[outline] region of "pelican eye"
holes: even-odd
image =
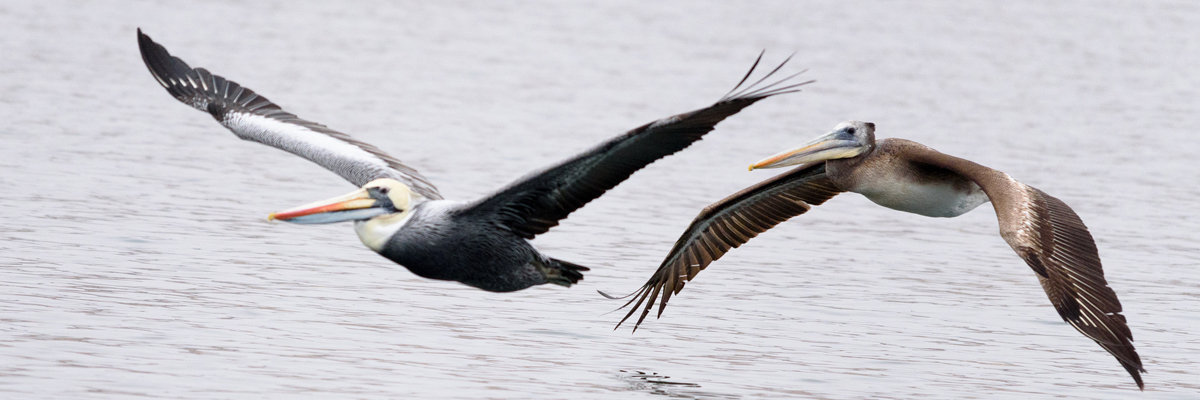
[[[844,131],[848,134],[853,135],[856,133],[856,128],[852,127],[849,127]]]
[[[376,189],[380,192],[379,193],[386,195],[390,190],[390,188],[386,187],[380,187]]]

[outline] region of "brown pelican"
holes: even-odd
[[[918,143],[902,139],[875,140],[873,123],[852,121],[839,124],[833,131],[795,149],[783,152],[750,165],[750,169],[803,165],[745,189],[706,207],[690,224],[648,282],[633,294],[626,306],[637,301],[618,327],[639,309],[643,310],[633,330],[646,318],[660,294],[658,317],[662,314],[668,300],[703,269],[730,250],[791,217],[799,215],[844,191],[860,193],[880,206],[932,217],[957,217],[990,200],[998,216],[1001,236],[1035,272],[1052,305],[1067,323],[1111,353],[1131,375],[1140,389],[1144,385],[1139,373],[1144,371],[1116,294],[1106,283],[1095,243],[1079,216],[1060,200],[1030,186],[1018,182],[1005,173],[966,160],[941,153]]]
[[[138,30],[138,41],[143,60],[155,78],[176,99],[209,114],[240,138],[273,146],[312,161],[340,175],[362,189],[343,196],[272,214],[270,218],[298,223],[328,223],[353,220],[358,237],[369,248],[425,278],[456,281],[488,291],[507,292],[547,283],[569,286],[582,278],[583,266],[548,257],[535,249],[527,240],[550,229],[575,210],[609,190],[646,165],[681,150],[703,137],[720,121],[767,97],[796,91],[808,82],[790,83],[800,72],[764,85],[765,80],[781,69],[786,61],[757,81],[742,88],[760,61],[762,54],[739,84],[712,106],[648,123],[543,170],[528,175],[488,197],[468,202],[444,200],[438,190],[415,170],[377,148],[326,126],[299,118],[251,90],[199,67],[194,69]]]

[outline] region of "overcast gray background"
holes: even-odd
[[[0,2],[0,261],[0,398],[153,398],[656,398],[984,398],[1195,399],[1200,388],[1197,220],[1199,9],[1194,2],[606,2],[600,5],[554,2],[356,2],[350,5],[298,2]],[[498,294],[418,277],[362,247],[349,225],[303,226],[266,222],[266,213],[347,192],[352,186],[300,158],[236,138],[205,115],[174,101],[143,67],[134,38],[137,26],[189,62],[242,83],[304,117],[356,135],[418,168],[452,198],[471,199],[644,122],[708,105],[734,84],[762,48],[770,64],[795,51],[794,67],[819,81],[801,93],[767,100],[731,118],[701,142],[648,168],[535,241],[547,254],[592,267],[581,285]],[[1082,216],[1098,242],[1108,280],[1120,296],[1148,372],[1142,394],[1112,357],[1059,320],[1030,270],[1000,238],[990,205],[956,219],[933,219],[884,209],[855,194],[843,195],[731,252],[687,286],[661,320],[650,320],[635,334],[611,329],[620,316],[594,290],[631,291],[647,279],[683,228],[702,207],[775,172],[745,172],[747,163],[801,143],[847,119],[873,121],[880,137],[903,137],[997,168],[1064,200]]]

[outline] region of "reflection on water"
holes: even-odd
[[[416,3],[408,4],[202,3],[178,5],[110,3],[6,2],[0,11],[0,212],[0,398],[658,398],[989,398],[1188,399],[1199,393],[1200,343],[1193,335],[1200,295],[1196,170],[1200,53],[1195,3],[814,4],[769,0],[762,3]],[[728,120],[701,142],[644,170],[534,242],[545,253],[593,268],[578,288],[541,287],[510,294],[488,293],[457,284],[421,279],[362,247],[349,225],[299,226],[265,221],[266,213],[349,190],[336,176],[286,153],[236,139],[206,115],[179,104],[155,84],[138,57],[134,31],[139,26],[187,61],[232,78],[299,114],[374,144],[421,170],[450,198],[471,199],[646,121],[706,105],[734,84],[761,48],[795,57],[818,82],[800,93],[765,101]],[[879,208],[858,195],[842,195],[733,251],[689,284],[660,319],[648,319],[636,333],[612,329],[620,315],[594,289],[623,294],[642,284],[698,209],[772,174],[745,171],[746,164],[806,140],[847,119],[873,121],[880,137],[905,137],[1001,170],[1068,202],[1091,229],[1149,371],[1142,394],[1112,358],[1059,320],[1029,269],[997,235],[995,215],[987,206],[955,219],[926,218]]]
[[[740,396],[723,395],[696,390],[702,385],[692,383],[672,381],[670,376],[661,375],[656,372],[648,372],[637,370],[623,370],[619,370],[621,378],[629,384],[630,390],[645,392],[656,395],[672,398],[711,399],[736,399]]]
[[[635,381],[656,386],[672,386],[695,387],[700,387],[700,385],[691,383],[681,382],[676,382],[668,381],[669,376],[660,375],[656,372],[647,373],[642,371],[634,371],[620,370],[620,372],[625,373],[629,381],[633,382]]]

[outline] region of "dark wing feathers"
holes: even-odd
[[[320,124],[299,118],[254,91],[201,68],[192,68],[184,61],[171,55],[163,46],[154,42],[138,29],[138,41],[143,60],[155,79],[173,96],[182,102],[211,115],[241,138],[273,146],[300,156],[323,166],[359,186],[377,178],[394,178],[411,187],[413,191],[428,199],[442,199],[436,187],[414,169],[407,166],[378,148]]]
[[[1035,188],[1022,185],[1027,189],[1029,201],[1017,206],[1025,207],[1028,213],[1012,213],[1024,217],[1010,225],[1001,220],[1002,229],[1007,226],[1026,228],[1027,236],[1011,233],[1004,235],[1010,244],[1038,275],[1039,281],[1053,305],[1065,322],[1112,354],[1132,377],[1140,388],[1145,387],[1139,372],[1146,372],[1132,342],[1132,335],[1116,294],[1106,281],[1094,241],[1086,227],[1076,213],[1062,201]]]
[[[1062,319],[1113,355],[1132,377],[1140,388],[1144,387],[1140,372],[1145,372],[1132,341],[1132,336],[1116,293],[1108,286],[1094,240],[1078,215],[1062,201],[1030,186],[1018,182],[1002,172],[959,158],[947,155],[922,146],[913,146],[906,155],[913,161],[935,165],[955,172],[978,184],[993,203],[999,222],[1001,236],[1035,272],[1050,301]]]
[[[545,232],[571,213],[625,180],[636,171],[659,159],[677,152],[699,140],[724,119],[761,100],[775,95],[797,91],[798,87],[813,81],[782,85],[789,77],[770,84],[771,89],[756,88],[751,94],[726,97],[707,108],[673,116],[646,124],[552,167],[526,176],[490,197],[485,198],[467,208],[465,212],[493,216],[492,220],[502,228],[528,239]]]
[[[635,331],[651,311],[659,294],[663,294],[657,311],[660,317],[671,296],[680,292],[687,281],[693,280],[698,273],[731,249],[740,246],[759,234],[790,218],[804,213],[812,207],[823,203],[842,191],[825,174],[824,162],[813,165],[801,166],[738,192],[703,209],[677,241],[658,269],[624,306],[634,305],[617,326],[618,327],[640,309],[641,313],[634,327]]]

